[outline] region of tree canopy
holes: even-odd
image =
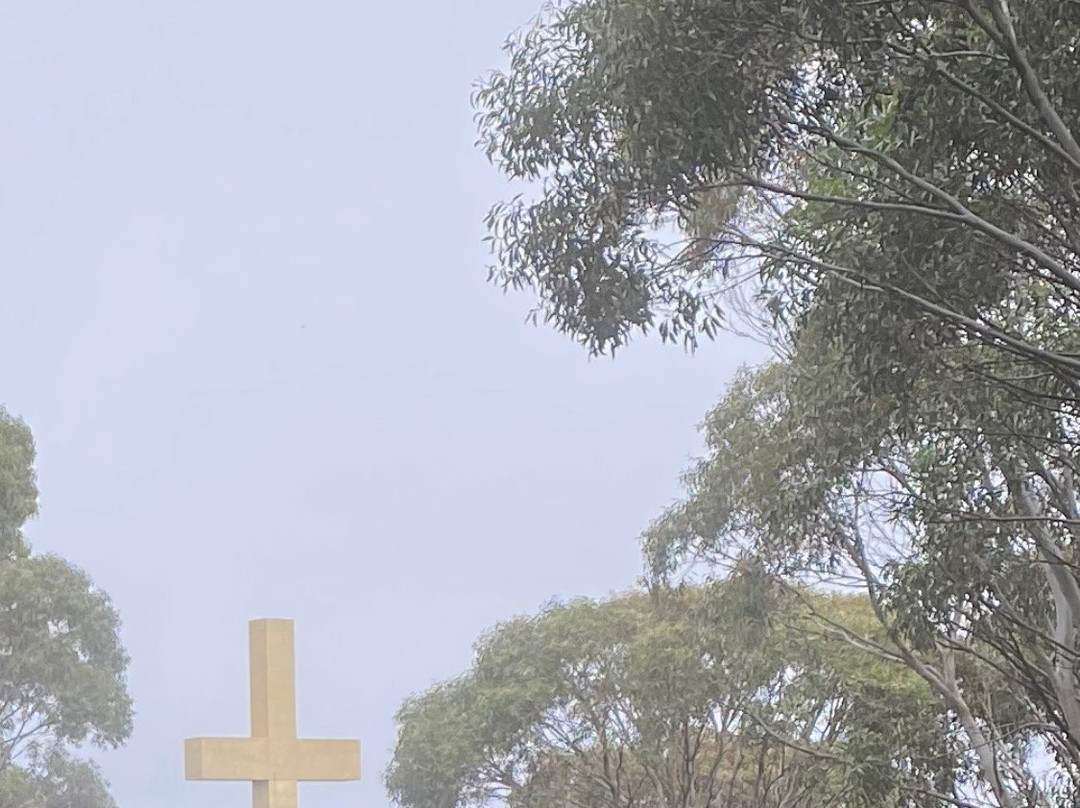
[[[93,585],[88,576],[59,557],[33,554],[22,533],[23,525],[37,513],[37,490],[33,466],[34,446],[29,427],[0,409],[0,661],[0,807],[22,808],[114,808],[114,803],[96,766],[77,753],[85,743],[115,748],[131,733],[132,707],[125,680],[128,659],[118,637],[119,619],[107,596]]]
[[[748,569],[719,585],[656,594],[632,593],[604,602],[584,600],[550,606],[535,617],[512,620],[497,627],[479,642],[473,667],[465,674],[407,702],[398,715],[399,739],[386,781],[397,804],[410,808],[454,808],[498,802],[510,806],[568,805],[589,808],[643,805],[666,808],[804,806],[935,805],[957,775],[939,728],[941,710],[929,687],[900,662],[865,651],[853,637],[885,641],[865,598],[807,593],[797,599]]]

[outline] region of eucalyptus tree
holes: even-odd
[[[642,808],[935,805],[952,792],[963,768],[950,757],[939,708],[926,684],[897,661],[866,651],[851,637],[884,638],[865,599],[805,593],[814,610],[749,569],[722,584],[700,589],[629,594],[605,602],[575,601],[499,625],[479,642],[473,666],[464,674],[406,702],[398,715],[399,737],[386,780],[392,797],[403,808],[454,808],[498,804],[517,807]]]
[[[82,572],[58,557],[32,554],[21,529],[37,512],[37,490],[33,466],[35,452],[31,433],[24,423],[0,409],[0,805],[4,808],[111,808],[115,805],[96,766],[78,752],[86,744],[115,748],[131,734],[132,708],[124,677],[128,660],[118,636],[119,620],[107,596]]]
[[[646,531],[645,546],[656,580],[677,579],[687,566],[713,574],[751,559],[787,586],[864,590],[892,647],[878,649],[885,657],[901,661],[930,685],[957,731],[952,737],[956,755],[978,761],[978,779],[972,786],[992,804],[1011,806],[1073,804],[1078,784],[1075,608],[1069,594],[1077,579],[1073,562],[1069,441],[1049,442],[1046,436],[1061,425],[1055,412],[1021,407],[1012,395],[986,396],[988,388],[965,385],[947,377],[922,389],[900,414],[866,391],[831,347],[814,353],[808,340],[792,359],[742,374],[706,420],[707,454],[687,475],[687,496]]]

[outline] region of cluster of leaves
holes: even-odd
[[[544,317],[598,352],[620,347],[637,330],[661,329],[666,339],[711,334],[720,321],[725,290],[749,277],[757,278],[778,322],[797,320],[808,297],[853,287],[890,321],[898,299],[945,329],[1035,358],[1072,377],[1080,368],[1073,331],[1032,331],[1000,303],[1037,281],[1045,303],[1076,319],[1080,150],[1073,136],[1080,100],[1076,47],[1080,11],[1074,2],[1009,3],[1002,0],[887,0],[839,5],[825,0],[578,0],[551,5],[535,25],[509,43],[510,67],[489,77],[477,93],[482,140],[488,153],[510,177],[540,182],[539,197],[497,205],[488,219],[498,260],[492,275],[504,285],[536,289]],[[857,341],[859,324],[845,318],[841,328]]]
[[[119,620],[109,600],[84,573],[58,557],[33,554],[22,535],[23,524],[36,513],[37,491],[33,469],[34,449],[31,433],[25,424],[0,409],[0,806],[15,808],[113,808],[114,804],[96,766],[74,753],[87,742],[103,747],[116,747],[130,735],[133,711],[125,680],[128,659],[118,638]]]

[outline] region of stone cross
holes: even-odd
[[[249,626],[250,658],[251,738],[194,738],[185,740],[185,776],[187,780],[252,780],[254,808],[297,808],[297,781],[338,781],[357,780],[360,776],[360,746],[358,741],[297,739],[296,727],[294,645],[293,621],[276,620],[253,620]]]

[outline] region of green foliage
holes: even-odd
[[[115,748],[131,733],[132,709],[124,678],[128,660],[118,636],[119,620],[109,600],[85,574],[58,557],[33,555],[21,535],[24,522],[36,513],[37,492],[33,470],[34,450],[30,431],[22,422],[0,412],[0,650],[0,805],[33,808],[111,808],[114,804],[95,766],[71,754],[84,743]]]
[[[117,806],[109,793],[98,769],[90,762],[73,758],[61,751],[52,748],[35,766],[36,771],[33,775],[25,768],[8,767],[0,777],[0,805],[10,808],[113,808]]]
[[[511,806],[540,806],[556,801],[590,808],[641,803],[686,808],[711,805],[780,806],[797,800],[804,805],[885,805],[914,796],[913,783],[936,788],[951,778],[951,766],[941,767],[940,709],[925,683],[890,658],[870,653],[851,639],[874,624],[865,599],[782,592],[748,571],[709,588],[627,595],[601,603],[585,600],[551,606],[538,615],[501,624],[480,641],[473,667],[465,674],[407,702],[398,714],[399,738],[386,781],[394,800],[406,808],[451,808],[499,801]]]
[[[32,468],[35,453],[32,436],[27,426],[0,408],[0,559],[8,560],[25,554],[26,550],[21,533],[21,526],[37,513],[37,490]]]
[[[488,221],[498,260],[492,276],[507,286],[534,288],[544,317],[595,351],[614,350],[638,330],[656,329],[667,339],[713,333],[721,318],[724,289],[755,275],[776,324],[795,323],[810,301],[845,291],[862,299],[862,313],[831,307],[852,342],[881,317],[892,321],[898,304],[923,314],[935,339],[956,340],[958,334],[1044,362],[1076,377],[1075,335],[1028,330],[1000,305],[1035,280],[1068,320],[1075,322],[1080,276],[1076,273],[1079,149],[1070,131],[1080,117],[1077,48],[1080,14],[1074,2],[998,3],[909,0],[840,4],[815,0],[578,0],[555,4],[508,46],[510,66],[486,80],[477,94],[482,141],[490,155],[511,178],[542,181],[538,196],[495,206]]]

